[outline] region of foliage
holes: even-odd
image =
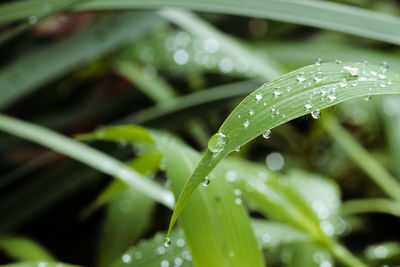
[[[6,266],[114,266],[239,266],[305,266],[400,266],[400,237],[397,233],[400,202],[399,166],[400,152],[400,97],[400,74],[398,1],[214,0],[83,0],[23,0],[0,3],[1,45],[0,93],[1,167],[0,190],[0,262]]]

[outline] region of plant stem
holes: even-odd
[[[355,140],[339,123],[334,117],[327,115],[321,122],[321,123],[325,129],[331,136],[345,151],[369,176],[387,195],[396,200],[400,200],[400,185],[398,181]]]
[[[351,215],[365,213],[371,213],[376,212],[389,214],[395,216],[400,216],[400,202],[387,199],[362,199],[358,200],[351,200],[343,203],[342,209],[343,215]]]
[[[367,267],[367,265],[360,260],[349,252],[345,247],[340,244],[335,242],[330,248],[330,250],[335,257],[341,262],[349,266],[354,267]]]

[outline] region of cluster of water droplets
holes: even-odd
[[[164,42],[164,46],[166,50],[171,56],[175,64],[179,66],[196,65],[208,69],[214,69],[227,74],[232,72],[242,74],[249,77],[253,76],[251,73],[251,64],[247,59],[241,58],[242,59],[233,58],[221,49],[221,44],[217,39],[211,38],[204,38],[196,37],[184,31],[180,31],[165,38]]]

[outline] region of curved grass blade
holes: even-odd
[[[207,189],[203,188],[199,188],[193,195],[194,198],[189,201],[188,208],[181,217],[180,224],[184,231],[193,260],[196,266],[261,266],[265,266],[264,261],[252,228],[251,227],[249,218],[240,198],[236,195],[230,187],[225,185],[221,176],[222,172],[216,171],[210,179],[214,181]],[[177,196],[185,181],[186,177],[193,171],[199,158],[199,154],[187,147],[177,140],[167,135],[162,135],[155,133],[153,135],[158,145],[164,156],[166,163],[167,176],[171,182],[171,189]]]
[[[196,36],[200,38],[207,38],[207,40],[215,40],[221,47],[220,49],[226,54],[231,57],[241,59],[240,64],[249,64],[249,70],[246,71],[247,73],[270,80],[278,77],[281,72],[278,68],[277,64],[270,59],[267,55],[263,58],[256,54],[248,48],[232,38],[217,30],[199,17],[192,13],[178,9],[166,8],[159,12],[163,17]]]
[[[0,73],[0,108],[3,108],[42,85],[72,70],[78,66],[91,60],[96,57],[107,53],[139,37],[150,29],[162,19],[152,14],[144,13],[129,13],[120,14],[103,18],[87,29],[83,30],[64,40],[24,56],[7,65]],[[42,63],[44,58],[46,58],[46,64]]]
[[[207,12],[229,14],[263,18],[294,23],[333,30],[396,44],[400,44],[400,35],[393,33],[398,33],[400,28],[400,20],[394,16],[364,9],[341,4],[324,1],[271,0],[254,0],[242,1],[220,0],[128,0],[94,0],[82,4],[78,9],[90,10],[93,9],[113,9],[146,8],[175,7]]]
[[[42,261],[40,260],[51,262],[55,261],[54,257],[44,248],[39,244],[32,240],[27,238],[14,236],[4,236],[0,238],[0,250],[4,252],[11,257],[20,261]]]
[[[386,65],[380,67],[363,63],[319,63],[296,70],[260,87],[243,100],[233,111],[225,121],[218,132],[209,141],[209,147],[201,160],[182,190],[170,222],[170,231],[187,201],[192,193],[210,171],[215,168],[222,159],[231,152],[274,127],[301,116],[312,112],[314,117],[319,117],[319,110],[353,98],[369,95],[392,94],[400,94],[400,75],[387,69]]]
[[[15,119],[4,115],[0,115],[0,129],[4,131],[48,147],[58,152],[68,156],[98,170],[106,174],[118,177],[123,181],[156,201],[169,207],[172,207],[174,203],[174,196],[160,185],[148,179],[142,178],[141,175],[133,171],[127,166],[121,162],[103,153],[84,144],[80,143],[49,130],[33,124]]]
[[[352,215],[370,213],[384,213],[400,217],[400,202],[392,200],[386,199],[360,199],[358,200],[353,200],[347,201],[343,203],[342,213],[345,215]]]
[[[4,267],[39,267],[43,266],[48,267],[78,267],[78,265],[74,265],[62,263],[57,263],[41,261],[39,262],[22,262],[10,264],[2,265]]]
[[[352,160],[356,162],[361,169],[365,171],[369,176],[387,195],[400,202],[400,182],[394,177],[359,144],[352,137],[339,123],[336,119],[331,116],[327,116],[321,123],[324,128],[335,141],[349,156]]]

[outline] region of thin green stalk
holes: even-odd
[[[354,267],[366,267],[368,266],[356,257],[342,245],[336,242],[335,241],[330,248],[330,250],[334,257],[338,259],[341,262],[349,266]]]
[[[400,200],[400,185],[398,181],[355,140],[340,124],[334,117],[328,115],[324,117],[321,123],[325,129],[330,135],[342,148],[354,162],[356,162],[359,166],[387,195],[396,200]]]
[[[354,200],[348,201],[343,203],[342,208],[342,213],[345,215],[352,215],[366,213],[386,213],[395,216],[400,216],[400,202],[386,199],[362,199],[358,200]]]
[[[143,178],[139,173],[132,171],[128,166],[104,153],[76,141],[63,136],[57,133],[37,125],[31,123],[18,120],[5,115],[0,114],[0,130],[45,146],[53,150],[70,157],[102,172],[109,175],[117,177],[127,184],[133,187],[144,194],[164,205],[170,208],[174,207],[174,198],[171,192],[152,180]]]

